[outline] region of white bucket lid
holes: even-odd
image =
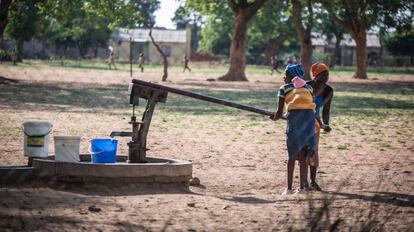
[[[35,135],[47,135],[49,132],[50,134],[51,129],[53,126],[50,122],[44,121],[27,121],[22,124],[24,128],[24,132],[28,135],[30,136]]]
[[[79,140],[82,138],[79,136],[54,136],[54,140]]]

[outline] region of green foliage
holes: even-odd
[[[155,22],[154,12],[161,6],[159,0],[116,0],[88,0],[89,3],[88,6],[91,10],[96,12],[97,14],[106,18],[109,20],[108,28],[113,29],[119,27],[133,28],[140,27],[152,27]]]
[[[53,43],[63,52],[70,47],[77,47],[83,57],[89,48],[105,47],[109,39],[112,29],[116,27],[124,27],[133,28],[141,26],[153,27],[154,21],[154,13],[159,7],[159,0],[130,0],[128,1],[120,0],[29,0],[14,0],[10,8],[10,21],[7,30],[8,34],[22,45],[22,41],[28,41],[34,37],[47,39]]]
[[[202,0],[186,0],[185,5],[186,8],[194,10],[204,15],[209,15],[224,7],[228,7],[227,1],[220,1]]]
[[[388,51],[392,54],[398,56],[408,56],[413,57],[414,55],[414,30],[412,30],[406,33],[397,33],[393,35],[395,36],[389,37],[386,41],[386,46]]]
[[[227,7],[222,8],[214,14],[207,16],[205,21],[205,25],[201,32],[201,36],[202,38],[199,45],[199,50],[207,53],[224,56],[229,56],[230,46],[231,46],[232,26],[232,14],[231,10]]]
[[[233,17],[233,13],[229,7],[227,1],[216,1],[194,0],[186,0],[184,9],[188,14],[189,12],[202,14],[206,17],[204,22],[204,26],[201,31],[201,39],[199,42],[199,51],[206,53],[218,55],[223,56],[228,56],[231,43],[232,23]]]
[[[315,15],[316,17],[315,30],[320,32],[325,35],[328,40],[328,41],[332,41],[333,38],[338,39],[342,39],[345,32],[343,28],[339,27],[329,15],[329,14],[326,10],[322,9],[321,8],[317,15]]]
[[[286,1],[272,0],[268,0],[264,5],[262,9],[257,12],[251,23],[248,33],[248,53],[247,58],[250,63],[262,63],[263,59],[262,55],[271,43],[277,43],[277,38],[284,37],[281,41],[283,47],[284,41],[296,40],[296,33],[294,29],[293,21],[289,12],[289,6]]]
[[[20,60],[23,47],[23,42],[32,39],[39,30],[39,25],[38,21],[40,16],[38,12],[38,8],[40,4],[40,0],[16,0],[11,3],[9,14],[9,21],[8,26],[6,31],[11,37],[17,41],[17,52]]]
[[[286,1],[268,0],[265,4],[256,14],[249,25],[247,36],[247,53],[246,55],[248,63],[262,63],[263,59],[263,54],[269,43],[273,43],[280,36],[284,36],[286,39],[282,41],[282,51],[288,50],[284,45],[297,47],[295,32],[293,28],[293,22],[290,18]],[[186,2],[186,9],[198,12],[206,16],[202,30],[199,50],[208,53],[228,57],[231,44],[232,28],[232,24],[234,15],[226,1],[204,1],[190,0]]]
[[[0,61],[2,61],[11,60],[11,56],[10,55],[6,50],[0,49]]]
[[[373,1],[369,1],[374,3],[371,3],[369,11],[377,12],[377,15],[375,24],[381,28],[389,29],[390,28],[396,29],[399,32],[410,31],[413,25],[414,1],[408,0],[402,0],[398,1],[392,0],[383,0],[379,2]]]
[[[325,53],[315,52],[314,51],[313,56],[317,58],[318,61],[326,64],[329,63],[329,54]]]
[[[184,5],[180,5],[177,9],[174,16],[172,20],[176,25],[177,30],[183,30],[187,28],[187,27],[191,27],[191,49],[196,50],[198,49],[198,42],[201,35],[200,34],[202,19],[202,15],[196,12],[190,10],[184,7]]]

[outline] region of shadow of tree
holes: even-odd
[[[10,106],[14,108],[24,108],[31,104],[40,105],[47,104],[51,110],[62,110],[64,106],[71,106],[85,108],[121,109],[128,108],[129,106],[128,95],[126,88],[114,87],[87,88],[63,87],[56,85],[24,84],[17,85],[0,85],[0,104]]]
[[[24,109],[29,108],[41,108],[58,111],[72,111],[69,107],[79,107],[84,109],[93,110],[130,109],[128,92],[126,86],[117,85],[104,87],[82,87],[45,84],[23,84],[5,85],[0,85],[0,104],[15,108]],[[397,110],[410,110],[414,109],[414,102],[406,99],[390,99],[383,95],[383,91],[384,87],[376,84],[369,84],[369,91],[361,85],[345,83],[344,86],[340,85],[336,90],[339,94],[335,95],[332,110],[332,115],[349,115],[378,116],[387,116],[389,111]],[[221,90],[195,89],[187,88],[187,90],[223,99],[253,106],[264,109],[275,110],[277,97],[275,90],[265,90],[261,89],[256,91],[252,90],[247,91],[238,89],[232,90]],[[166,104],[158,104],[157,109],[166,112],[171,112],[191,114],[195,115],[206,114],[221,114],[238,115],[241,111],[236,109],[177,95],[169,94]],[[414,95],[414,88],[398,84],[398,88],[389,90],[392,94],[402,94],[405,87],[409,89],[404,94]],[[359,93],[369,92],[370,93],[378,93],[378,97],[370,95],[369,96],[340,94],[341,91]]]
[[[383,203],[392,205],[400,207],[414,207],[414,196],[405,194],[390,192],[368,192],[370,193],[374,193],[374,195],[370,196],[361,194],[349,193],[329,191],[328,191],[324,193],[326,193],[330,195],[343,197],[347,199],[359,199],[365,201],[377,203]]]
[[[85,221],[77,219],[73,217],[68,216],[46,215],[38,215],[34,214],[30,215],[17,214],[19,215],[6,214],[0,213],[0,225],[4,231],[57,231],[52,228],[62,228],[62,230],[73,230],[77,231],[84,230],[91,230],[104,231],[108,229],[108,227],[114,229],[116,228],[117,231],[149,231],[145,226],[139,224],[135,224],[128,221],[122,220],[118,220],[111,222],[113,220],[98,221],[94,220],[90,220]]]

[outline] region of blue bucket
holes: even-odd
[[[97,138],[99,139],[94,139],[90,140],[90,144],[89,151],[91,153],[92,159],[92,163],[115,163],[116,161],[117,142],[119,142],[115,139],[109,138]]]

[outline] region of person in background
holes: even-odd
[[[286,140],[288,152],[287,175],[287,187],[282,195],[292,194],[293,192],[292,188],[295,160],[299,160],[300,168],[300,187],[295,193],[304,193],[307,182],[307,158],[313,155],[315,147],[314,127],[315,123],[315,118],[314,113],[315,105],[313,101],[313,92],[312,87],[303,80],[303,71],[300,65],[288,65],[285,71],[285,75],[284,80],[285,84],[281,86],[278,92],[278,107],[276,113],[270,117],[273,120],[277,120],[283,118],[283,113],[286,108],[286,117],[287,121],[286,128]]]
[[[16,49],[14,49],[12,50],[10,55],[13,63],[13,65],[17,65],[17,56]]]
[[[326,132],[331,132],[331,127],[329,126],[330,108],[333,96],[333,88],[327,84],[329,77],[329,71],[327,65],[317,62],[311,66],[312,80],[307,83],[313,87],[314,93],[314,101],[316,106],[315,113],[315,154],[309,159],[310,175],[310,188],[320,191],[322,190],[316,181],[316,176],[319,165],[319,150],[318,148],[319,144],[320,130],[322,129]],[[322,111],[322,118],[321,115],[321,109]]]
[[[109,49],[109,53],[108,62],[109,68],[111,71],[111,65],[113,65],[115,70],[117,70],[117,68],[115,64],[115,57],[114,52],[112,47],[110,45]]]
[[[144,71],[144,65],[145,61],[144,54],[142,53],[140,53],[138,60],[138,68],[141,69],[141,73],[145,72]]]
[[[271,57],[271,74],[272,76],[274,71],[275,71],[279,73],[282,73],[278,70],[279,64],[279,62],[273,57]]]
[[[189,60],[187,56],[185,54],[183,57],[182,63],[183,61],[183,68],[184,66],[183,71],[184,73],[187,68],[191,73],[191,70],[188,65],[189,64]]]

